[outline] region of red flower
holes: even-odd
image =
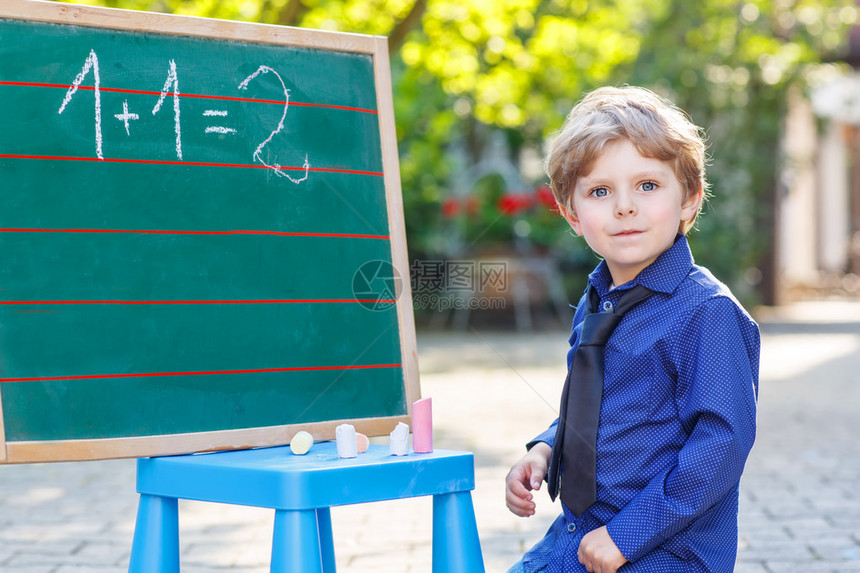
[[[450,197],[443,201],[441,207],[441,211],[443,216],[450,219],[456,217],[460,209],[460,205],[457,199],[458,198]]]
[[[514,216],[525,210],[529,209],[532,205],[534,201],[533,196],[528,193],[521,193],[505,193],[498,201],[496,207],[502,214]]]
[[[538,199],[538,201],[550,210],[555,210],[557,206],[556,200],[549,185],[544,184],[535,188],[534,192]]]

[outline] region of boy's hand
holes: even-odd
[[[579,561],[584,565],[589,573],[614,573],[628,561],[620,551],[608,533],[607,528],[603,526],[586,534],[581,541],[578,552]]]
[[[506,477],[506,504],[510,511],[520,517],[528,517],[535,514],[535,505],[531,491],[540,489],[541,484],[547,473],[551,450],[548,444],[541,442],[537,444],[514,465]]]

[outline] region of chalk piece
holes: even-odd
[[[413,420],[413,450],[417,453],[429,453],[433,452],[432,413],[432,402],[430,397],[413,402],[412,422]]]
[[[406,423],[399,422],[395,428],[390,434],[389,450],[391,455],[395,455],[400,456],[408,454],[408,445],[409,427]]]
[[[362,453],[366,452],[369,448],[370,443],[369,438],[365,435],[361,433],[356,433],[357,451],[358,453]]]
[[[336,427],[336,442],[338,458],[353,458],[357,457],[357,445],[355,427],[349,424],[343,424]]]
[[[313,444],[313,438],[311,434],[305,431],[298,431],[293,437],[290,443],[290,448],[293,454],[298,455],[304,455],[310,450]]]

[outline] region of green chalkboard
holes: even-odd
[[[0,10],[0,443],[0,463],[122,457],[283,444],[300,428],[329,439],[336,424],[348,421],[367,433],[380,435],[408,416],[418,391],[410,292],[397,270],[407,268],[386,41],[381,38],[19,0],[5,0]]]

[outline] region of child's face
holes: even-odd
[[[605,259],[616,286],[631,280],[673,244],[682,220],[692,220],[702,199],[702,191],[688,199],[670,164],[660,160],[642,156],[634,145],[626,138],[608,144],[595,162],[590,173],[578,179],[573,195],[573,206],[576,212],[565,214],[575,233],[584,237],[590,248]]]

